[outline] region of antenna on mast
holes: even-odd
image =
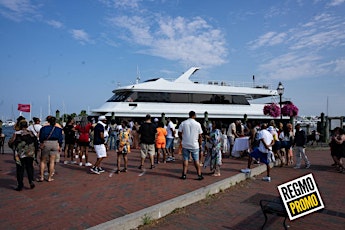
[[[140,80],[140,72],[137,64],[137,71],[136,84],[138,84]]]
[[[50,99],[50,95],[48,95],[48,116],[51,115],[51,108]]]

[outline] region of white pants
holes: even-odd
[[[301,159],[302,157],[305,163],[305,165],[309,165],[310,163],[305,152],[305,148],[300,146],[296,146],[295,148],[294,146],[294,150],[296,159],[296,167],[300,167],[301,165]]]

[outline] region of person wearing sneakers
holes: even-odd
[[[241,169],[241,172],[246,173],[250,173],[250,168],[252,161],[253,158],[257,160],[260,159],[260,162],[266,164],[267,170],[267,176],[262,178],[265,181],[271,181],[270,172],[270,167],[269,165],[271,158],[269,157],[272,153],[272,147],[274,144],[274,140],[273,136],[267,129],[267,123],[266,125],[265,123],[261,125],[261,131],[259,131],[258,138],[260,142],[258,148],[254,149],[249,155],[248,160],[248,164],[246,169]]]
[[[97,159],[94,165],[90,170],[92,173],[99,174],[105,172],[105,170],[100,167],[100,165],[103,159],[107,157],[107,153],[106,151],[104,134],[107,121],[106,117],[105,116],[101,116],[98,118],[98,122],[94,128],[94,137],[93,141],[94,147],[97,157]]]
[[[310,161],[309,161],[305,151],[305,146],[307,141],[307,137],[305,131],[301,129],[300,124],[296,124],[295,129],[295,134],[293,148],[295,153],[296,159],[296,164],[294,168],[298,170],[301,166],[301,159],[302,157],[305,163],[305,168],[307,168],[307,170],[310,166]]]
[[[202,135],[201,137],[202,131],[201,124],[195,120],[197,114],[193,111],[189,111],[189,119],[185,120],[180,124],[178,133],[181,140],[182,145],[183,167],[182,177],[179,177],[185,181],[188,167],[188,163],[190,155],[191,155],[194,162],[194,165],[196,169],[198,176],[197,180],[203,180],[204,178],[202,175],[199,160],[199,153],[202,143]]]

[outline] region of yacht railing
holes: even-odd
[[[215,80],[208,80],[208,81],[196,79],[194,79],[190,80],[196,84],[205,84],[210,85],[225,86],[244,87],[255,88],[270,89],[274,89],[272,82],[260,82],[260,84],[253,82],[249,82],[233,81]],[[172,81],[176,80],[175,79],[165,78],[165,80]]]
[[[253,82],[248,82],[234,81],[214,80],[210,81],[212,80],[204,81],[206,80],[192,79],[194,80],[190,80],[196,84],[204,84],[211,85],[224,86],[243,87],[255,88],[270,89],[270,90],[275,89],[272,83],[270,82],[260,82],[260,84]],[[173,82],[173,81],[177,79],[168,78],[164,78],[165,80]],[[143,82],[130,82],[130,84],[136,84],[141,83]],[[117,87],[121,87],[120,83],[119,85],[118,83]]]

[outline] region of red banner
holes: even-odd
[[[24,112],[30,112],[31,107],[30,104],[18,104],[18,110]]]

